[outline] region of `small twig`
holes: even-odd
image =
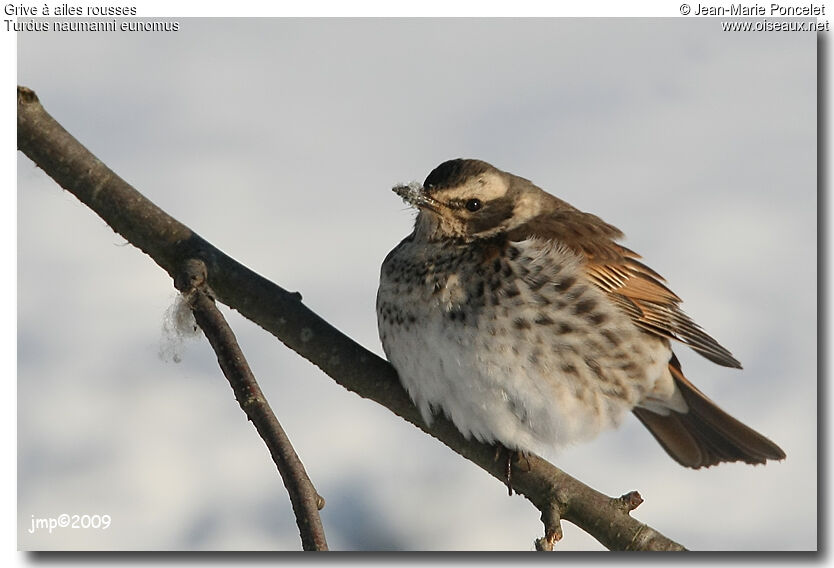
[[[290,441],[268,404],[241,350],[231,329],[209,293],[206,284],[206,266],[201,260],[188,259],[183,264],[182,271],[175,280],[175,285],[185,296],[200,327],[216,353],[220,367],[230,384],[241,407],[268,447],[289,495],[301,536],[303,550],[327,550],[325,535],[318,511],[323,507],[324,501],[316,491]]]
[[[615,505],[625,512],[629,513],[637,508],[643,503],[643,499],[638,491],[632,491],[623,495],[617,499]]]
[[[553,551],[555,543],[561,540],[563,536],[561,525],[561,514],[557,503],[554,501],[542,511],[541,519],[544,525],[545,533],[543,537],[535,540],[535,548],[539,551]]]

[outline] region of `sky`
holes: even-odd
[[[778,442],[788,460],[757,467],[734,463],[693,472],[671,460],[637,421],[546,458],[583,482],[613,497],[637,489],[646,500],[633,516],[693,550],[814,550],[817,546],[817,287],[816,39],[812,33],[722,33],[718,19],[180,19],[177,33],[19,33],[17,82],[35,90],[48,112],[108,166],[158,205],[229,255],[288,290],[301,292],[306,305],[368,349],[382,356],[373,307],[382,259],[411,229],[413,214],[389,189],[397,183],[422,180],[435,165],[454,157],[479,158],[523,177],[625,231],[627,245],[666,278],[690,316],[742,360],[744,371],[724,369],[680,346],[676,349],[688,378],[731,414]],[[17,169],[18,548],[30,550],[298,550],[300,546],[290,504],[267,450],[237,405],[204,337],[179,341],[162,331],[175,295],[169,276],[19,153]],[[321,513],[331,550],[530,550],[542,530],[539,514],[523,497],[509,497],[500,482],[379,405],[351,394],[257,326],[223,307],[259,382],[327,505]],[[32,519],[62,514],[110,514],[110,529],[28,533]],[[560,550],[602,550],[595,539],[566,523]]]

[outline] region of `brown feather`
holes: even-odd
[[[594,215],[577,210],[565,202],[548,195],[553,200],[546,213],[534,217],[508,233],[509,240],[518,241],[533,237],[560,242],[588,257],[609,260],[618,260],[622,258],[622,247],[615,243],[613,239],[618,239],[624,236],[620,230]]]
[[[677,358],[673,356],[669,368],[689,408],[688,412],[682,413],[671,411],[669,415],[663,416],[644,408],[636,408],[632,411],[672,458],[685,466],[693,468],[708,467],[723,462],[741,461],[752,464],[764,463],[768,459],[781,460],[786,457],[785,452],[770,440],[737,420],[725,412],[686,379],[681,370]]]

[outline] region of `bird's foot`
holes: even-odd
[[[531,468],[528,454],[521,450],[512,450],[500,444],[497,444],[495,454],[494,461],[499,461],[503,456],[505,468],[505,475],[504,480],[507,487],[509,496],[512,496],[513,492],[512,482],[513,462],[517,462],[517,467],[523,472],[529,472]]]

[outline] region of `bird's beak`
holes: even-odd
[[[421,183],[415,181],[408,184],[399,184],[391,189],[408,204],[419,209],[428,209],[434,212],[438,212],[440,204],[426,193]]]

